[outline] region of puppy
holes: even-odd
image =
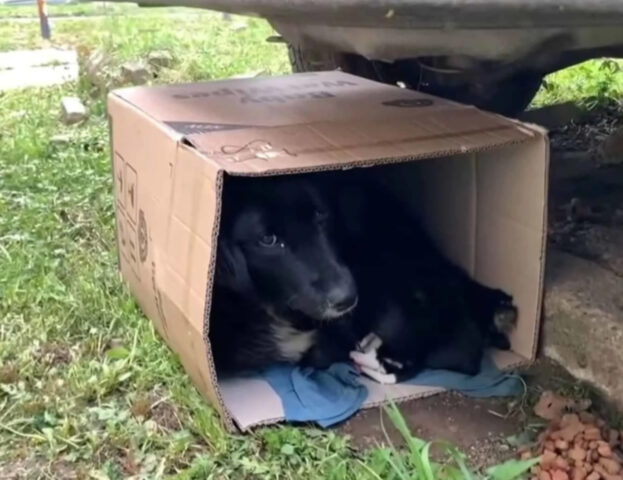
[[[305,175],[256,179],[226,178],[220,234],[218,243],[216,272],[210,330],[213,357],[218,373],[232,373],[260,369],[279,362],[298,363],[324,368],[334,362],[348,359],[348,353],[355,345],[356,339],[348,318],[358,302],[357,289],[351,272],[339,257],[334,244],[331,212],[321,193]]]
[[[425,368],[445,369],[473,375],[479,372],[484,351],[488,347],[510,349],[507,333],[516,321],[517,313],[510,296],[499,290],[489,288],[474,281],[462,270],[447,260],[418,225],[417,219],[385,191],[360,177],[355,181],[332,185],[333,201],[340,220],[339,245],[345,261],[350,265],[358,286],[361,300],[352,323],[360,339],[372,332],[382,341],[378,354],[385,370],[396,375],[397,382],[409,379]]]

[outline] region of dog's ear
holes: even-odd
[[[216,265],[215,283],[221,286],[229,288],[237,292],[248,292],[252,290],[252,282],[249,274],[245,257],[241,249],[237,246],[222,237],[218,243]]]

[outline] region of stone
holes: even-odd
[[[112,71],[111,73],[113,62],[110,56],[99,50],[94,50],[87,58],[82,65],[83,74],[89,81],[93,85],[101,89],[106,89],[110,86],[112,75]]]
[[[586,458],[586,454],[587,452],[583,449],[576,447],[569,452],[569,457],[575,461],[578,462],[582,462]]]
[[[611,457],[612,455],[612,450],[609,444],[603,442],[598,446],[597,450],[600,456],[603,457]]]
[[[69,125],[79,123],[87,118],[87,109],[78,97],[65,97],[61,100],[62,118],[64,124]]]
[[[231,27],[230,27],[232,31],[237,32],[245,30],[248,26],[246,22],[242,21],[237,21],[233,23],[232,23]]]
[[[623,360],[623,313],[622,280],[618,275],[590,261],[550,248],[547,257],[543,334],[543,348],[545,355],[562,365],[575,377],[590,384],[595,387],[618,407],[623,408]],[[602,438],[599,431],[591,432],[586,438],[598,440]]]
[[[572,121],[578,121],[582,120],[588,116],[586,111],[573,102],[559,103],[561,104],[549,105],[544,107],[523,112],[518,118],[525,122],[538,124],[550,130],[553,130],[561,127]]]
[[[159,69],[162,68],[169,68],[174,64],[174,59],[171,53],[167,51],[152,51],[148,56],[148,62],[151,67]]]
[[[607,472],[607,473],[611,475],[615,475],[621,472],[621,466],[616,460],[609,458],[601,458],[599,461],[600,463],[604,468]]]
[[[619,164],[623,163],[623,126],[621,126],[612,133],[606,138],[601,146],[600,151],[601,163],[610,165],[613,164]]]
[[[552,476],[552,480],[569,480],[569,476],[568,475],[565,471],[561,470],[554,470],[551,476]]]
[[[151,74],[148,69],[146,65],[140,62],[127,62],[121,66],[121,73],[123,81],[135,85],[141,85],[146,83],[151,78]]]
[[[50,138],[50,143],[53,145],[59,146],[63,146],[68,144],[72,142],[72,138],[70,135],[62,134],[58,134],[60,135],[55,135]]]

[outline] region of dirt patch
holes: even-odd
[[[413,435],[426,440],[445,440],[451,442],[466,454],[472,467],[478,469],[504,461],[517,455],[517,450],[523,441],[529,441],[537,436],[541,428],[545,428],[546,422],[534,416],[533,407],[543,392],[548,390],[559,392],[572,401],[585,401],[588,397],[596,411],[603,412],[602,403],[585,385],[579,383],[560,366],[547,359],[542,359],[521,373],[527,385],[526,395],[520,398],[498,398],[480,399],[470,398],[454,393],[448,393],[402,403],[399,407]],[[364,449],[387,444],[386,435],[396,445],[402,445],[401,438],[384,413],[381,423],[381,409],[363,410],[338,428],[338,432],[351,435],[355,446]]]
[[[42,459],[36,458],[29,458],[9,463],[0,467],[0,479],[5,480],[33,480],[43,478],[52,478],[56,480],[80,480],[89,478],[86,470],[83,466],[72,464],[63,460],[60,460],[49,463]]]
[[[152,407],[151,414],[151,418],[162,427],[168,430],[172,430],[179,431],[182,427],[181,422],[178,416],[176,408],[171,403],[166,400],[162,400]]]
[[[148,395],[140,395],[132,401],[131,411],[134,416],[153,420],[161,427],[167,430],[172,430],[176,431],[181,429],[182,425],[175,407],[166,398],[156,393],[152,393]]]
[[[17,382],[19,378],[19,370],[15,364],[10,362],[0,368],[0,384],[9,384]]]
[[[38,362],[51,366],[55,366],[69,364],[73,359],[72,353],[68,347],[54,343],[44,343],[34,355]]]
[[[509,399],[472,399],[451,392],[430,397],[402,403],[399,408],[414,435],[427,440],[446,440],[457,446],[468,455],[471,464],[477,468],[497,463],[513,456],[510,446],[505,442],[506,438],[516,434],[523,429],[523,423],[518,416],[504,416],[508,409]],[[387,444],[386,434],[395,445],[402,445],[400,436],[384,413],[381,421],[381,409],[363,410],[339,428],[340,432],[352,435],[355,446],[365,449]]]
[[[552,148],[556,150],[569,151],[585,151],[592,152],[596,155],[600,150],[601,146],[608,136],[612,134],[621,123],[621,119],[622,113],[620,107],[614,106],[598,111],[592,112],[580,122],[571,122],[559,128],[554,129],[550,133]]]

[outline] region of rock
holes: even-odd
[[[567,451],[569,448],[569,444],[567,441],[563,440],[557,440],[555,443],[555,448],[560,451]]]
[[[576,414],[566,414],[564,415],[563,415],[560,423],[561,427],[566,427],[570,425],[575,425],[582,422],[580,422],[580,417]]]
[[[601,477],[599,473],[595,472],[591,472],[586,478],[586,480],[600,480]]]
[[[525,122],[538,124],[550,130],[559,128],[573,121],[577,121],[582,120],[588,116],[587,112],[573,102],[568,102],[564,103],[551,105],[537,109],[529,110],[521,114],[519,118]]]
[[[601,164],[618,164],[623,163],[623,126],[621,126],[608,136],[602,145],[600,150]]]
[[[593,441],[602,440],[601,433],[598,427],[588,427],[584,432],[584,436],[586,440]]]
[[[547,255],[546,282],[544,308],[543,343],[545,355],[561,364],[577,379],[588,382],[599,389],[614,404],[623,409],[623,384],[620,380],[623,376],[623,303],[621,295],[621,278],[611,271],[601,267],[590,261],[550,248]],[[582,421],[587,420],[587,414],[582,414]]]
[[[621,472],[621,466],[616,460],[609,458],[600,458],[599,462],[609,475],[615,475]]]
[[[574,468],[572,471],[572,480],[585,480],[587,476],[587,472],[582,468]]]
[[[552,474],[552,480],[569,480],[569,476],[568,475],[565,471],[561,470],[554,470]]]
[[[577,435],[581,433],[584,427],[580,422],[576,424],[572,424],[568,425],[562,429],[557,432],[554,432],[553,436],[555,435],[556,438],[569,442],[573,441]]]
[[[577,462],[581,462],[585,460],[587,453],[584,449],[578,448],[577,447],[571,450],[570,449],[569,456],[570,458]]]
[[[169,68],[174,64],[174,59],[171,53],[167,51],[154,51],[149,54],[148,59],[148,63],[153,67],[158,69],[163,68]]]
[[[538,476],[539,478],[539,480],[552,480],[552,478],[550,474],[546,471],[541,471]]]
[[[565,471],[569,471],[570,467],[568,461],[563,458],[559,456],[554,463],[554,466],[558,469]]]
[[[555,420],[561,418],[566,408],[570,407],[570,401],[567,399],[551,391],[544,391],[535,405],[533,410],[536,415],[546,420]]]
[[[592,414],[587,412],[584,412],[580,413],[580,419],[582,423],[589,424],[594,424],[596,420],[595,416]]]
[[[101,89],[105,89],[109,87],[111,82],[113,61],[110,57],[100,50],[96,50],[90,54],[83,64],[83,74],[93,85]]]
[[[66,125],[70,125],[78,123],[86,119],[87,115],[87,110],[81,100],[77,97],[64,97],[61,102],[62,116],[62,120]]]
[[[73,138],[69,135],[65,134],[61,134],[50,137],[50,142],[52,145],[61,146],[71,143],[72,139]]]
[[[233,23],[232,23],[231,27],[230,27],[232,31],[237,32],[245,30],[247,27],[247,26],[246,22],[242,21],[238,21]]]
[[[556,462],[557,455],[553,452],[549,450],[545,450],[542,456],[541,457],[540,466],[543,468],[547,468],[554,464],[555,460]]]
[[[121,66],[121,71],[122,77],[124,82],[130,83],[134,85],[139,85],[144,84],[152,77],[146,65],[142,63],[131,62],[127,62]]]
[[[598,446],[597,450],[600,456],[603,457],[611,457],[612,455],[612,450],[609,444],[603,442]]]

